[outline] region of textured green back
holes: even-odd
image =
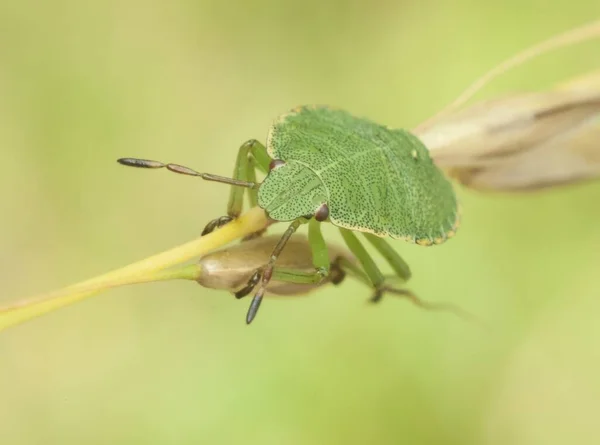
[[[313,170],[297,162],[289,161],[289,162],[270,171],[258,190],[258,203],[261,208],[265,209],[271,218],[277,221],[290,221],[302,216],[312,216],[322,203],[327,202],[327,190],[324,184]]]
[[[424,244],[440,243],[453,234],[458,222],[457,202],[452,186],[439,169],[433,163],[425,146],[413,135],[403,130],[393,130],[364,119],[357,118],[344,111],[323,107],[300,107],[276,120],[270,130],[267,140],[267,150],[273,159],[299,162],[312,170],[321,180],[326,187],[331,223],[341,227]]]

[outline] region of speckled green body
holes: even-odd
[[[405,130],[390,129],[365,119],[357,118],[343,111],[324,107],[300,107],[277,118],[269,131],[266,148],[271,158],[286,162],[271,170],[258,190],[258,204],[276,221],[291,221],[300,217],[313,215],[324,202],[329,206],[329,221],[338,227],[424,244],[439,244],[454,234],[458,223],[458,205],[452,186],[430,158],[427,148],[414,136]]]

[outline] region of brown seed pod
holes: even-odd
[[[229,290],[233,292],[245,286],[255,271],[266,264],[275,246],[280,239],[280,235],[268,235],[239,243],[209,254],[201,258],[198,263],[202,270],[198,283],[204,287],[215,289]],[[306,236],[302,234],[295,234],[289,240],[286,248],[277,259],[276,267],[288,269],[296,269],[311,273],[314,269],[310,245]],[[319,284],[301,284],[284,282],[273,279],[267,287],[267,292],[274,295],[287,296],[306,294],[326,284],[336,280],[336,274],[332,274]],[[329,257],[332,264],[338,257],[343,257],[355,264],[355,259],[347,250],[332,244],[328,244]]]

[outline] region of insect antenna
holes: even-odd
[[[170,163],[166,164],[158,161],[135,158],[121,158],[117,160],[120,164],[131,167],[153,169],[164,168],[175,173],[199,177],[205,180],[223,183],[231,185],[249,188],[255,188],[259,185],[254,182],[245,181],[227,177],[220,176],[212,174],[198,172],[190,168],[178,164]]]

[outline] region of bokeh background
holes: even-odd
[[[600,184],[588,184],[533,195],[492,197],[459,188],[465,218],[457,237],[441,247],[429,248],[393,243],[414,269],[413,289],[430,301],[453,301],[488,321],[493,328],[485,332],[448,314],[425,312],[391,296],[376,308],[365,304],[369,291],[352,281],[294,301],[268,300],[251,328],[244,324],[247,302],[184,282],[142,285],[116,290],[0,333],[0,444],[248,444],[551,444],[600,442],[600,370]],[[228,190],[223,186],[161,172],[143,172],[118,166],[116,157],[133,156],[183,163],[203,171],[230,174],[239,144],[252,137],[264,139],[272,118],[303,102],[332,104],[392,126],[413,127],[456,97],[469,83],[499,61],[530,44],[600,16],[597,0],[484,2],[469,0],[276,1],[110,0],[101,2],[8,0],[0,3],[0,303],[4,304],[105,272],[197,237],[207,220],[224,213]],[[564,78],[598,67],[598,42],[556,52],[507,74],[479,97],[524,89],[545,88]],[[334,243],[340,236],[330,226],[325,233]]]

